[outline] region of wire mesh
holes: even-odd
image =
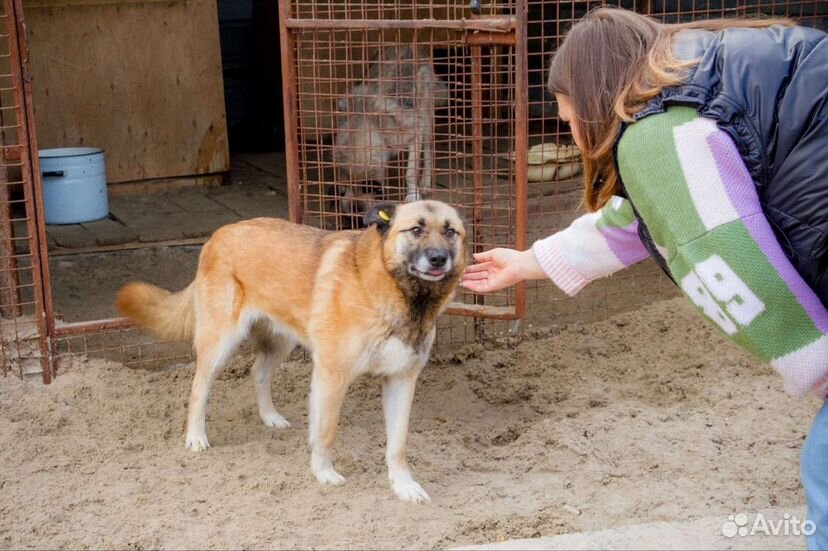
[[[491,15],[479,26],[451,20],[462,12],[456,5],[397,6],[299,2],[292,4],[289,29],[296,83],[296,160],[301,187],[293,220],[329,229],[361,228],[363,214],[378,202],[433,198],[455,205],[469,223],[470,246],[475,252],[496,246],[522,246],[521,235],[515,232],[519,196],[513,154],[519,121],[513,113],[523,87],[516,81],[515,18],[491,5]],[[514,317],[517,291],[513,289],[486,298],[463,295],[457,310],[499,317]]]
[[[133,327],[123,320],[107,320],[82,326],[59,327],[54,348],[54,357],[56,372],[64,371],[89,358],[117,361],[130,368],[145,369],[172,368],[193,362],[192,344],[183,342],[161,342]]]
[[[39,189],[34,180],[39,171],[36,142],[32,125],[31,91],[28,84],[28,53],[22,33],[22,20],[20,4],[11,0],[3,0],[0,13],[0,369],[5,374],[14,372],[21,376],[41,372],[45,383],[51,379],[51,366],[47,336],[50,313],[50,301],[44,282],[48,277],[48,267],[42,262],[43,226],[38,220],[36,206],[40,203]]]

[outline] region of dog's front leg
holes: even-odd
[[[421,199],[420,191],[417,184],[420,165],[420,159],[422,147],[422,139],[420,135],[421,129],[415,129],[415,137],[408,150],[408,160],[406,174],[407,194],[404,202],[413,202]]]
[[[311,386],[309,420],[309,439],[312,450],[311,461],[311,470],[321,484],[342,485],[346,479],[334,469],[332,461],[332,452],[338,426],[341,408],[349,382],[344,372],[337,369],[334,363],[320,361],[320,357],[315,354]]]
[[[431,191],[433,183],[433,168],[434,162],[433,158],[434,138],[434,121],[433,104],[431,112],[426,114],[422,121],[424,128],[424,136],[422,145],[423,155],[422,171],[420,181],[420,187],[421,193]]]
[[[389,478],[394,492],[401,500],[419,503],[429,502],[430,498],[423,488],[413,479],[406,458],[406,450],[409,420],[414,394],[417,377],[419,369],[412,372],[386,378],[383,383],[383,405],[385,417],[387,441],[386,458]]]

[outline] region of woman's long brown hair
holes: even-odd
[[[586,181],[584,200],[587,210],[594,211],[604,206],[618,190],[619,179],[611,156],[621,123],[632,121],[635,113],[665,88],[681,84],[698,60],[680,61],[672,56],[671,43],[674,33],[686,29],[703,29],[715,31],[730,27],[762,28],[777,24],[789,26],[794,23],[787,19],[720,19],[677,24],[664,24],[644,15],[618,8],[599,8],[592,11],[571,28],[552,60],[548,83],[550,92],[568,96],[572,105],[574,122],[578,126],[583,139],[584,170]]]

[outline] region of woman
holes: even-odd
[[[560,118],[569,122],[574,140],[584,155],[586,213],[568,228],[536,243],[527,251],[496,249],[475,255],[476,262],[465,271],[461,285],[474,292],[492,292],[523,280],[549,278],[571,297],[591,281],[652,256],[695,305],[730,338],[770,364],[784,376],[786,391],[797,397],[813,392],[824,399],[828,390],[828,82],[828,34],[792,25],[788,20],[726,20],[667,25],[629,11],[605,8],[593,11],[571,29],[551,64],[548,88],[557,96]],[[807,541],[810,549],[828,549],[828,405],[822,405],[802,451],[802,475],[810,518],[818,529]]]

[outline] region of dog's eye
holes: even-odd
[[[448,238],[452,238],[456,236],[457,232],[452,228],[447,228],[445,232],[445,236]]]
[[[410,230],[413,235],[418,237],[422,235],[423,231],[423,228],[419,226],[415,226]]]

